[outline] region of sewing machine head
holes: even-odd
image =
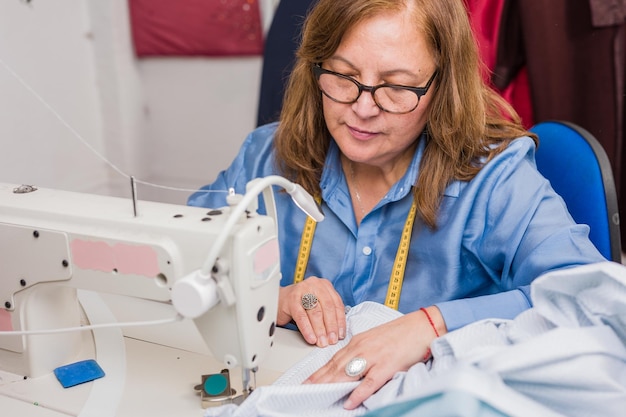
[[[0,184],[0,264],[2,268],[0,283],[0,330],[54,329],[79,325],[80,314],[75,289],[80,288],[135,297],[172,305],[172,311],[192,319],[214,357],[229,367],[241,366],[245,370],[255,370],[271,350],[276,322],[280,268],[275,219],[255,212],[257,195],[263,189],[266,206],[273,207],[273,199],[266,189],[277,180],[269,179],[231,206],[214,210],[152,202],[140,201],[135,216],[130,200],[47,189],[26,188],[8,184]],[[49,373],[56,367],[71,361],[80,347],[80,338],[71,333],[23,336],[0,335],[0,370],[33,377]]]

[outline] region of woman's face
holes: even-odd
[[[375,86],[384,83],[389,83],[417,87],[424,87],[437,67],[422,35],[416,28],[408,12],[379,15],[359,23],[346,33],[334,55],[323,63],[323,68],[350,76],[364,85]],[[399,161],[409,161],[413,152],[408,152],[426,125],[426,117],[433,89],[432,85],[426,95],[422,96],[416,109],[407,114],[394,114],[383,111],[377,106],[369,92],[364,91],[355,103],[349,104],[338,103],[323,95],[323,112],[328,129],[344,155],[352,161],[378,167],[382,169],[393,169]]]

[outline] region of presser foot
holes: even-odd
[[[200,393],[201,404],[202,408],[206,408],[219,406],[227,404],[233,404],[240,405],[247,397],[252,390],[245,390],[241,395],[236,395],[237,391],[231,387],[230,378],[230,374],[228,369],[222,369],[221,373],[202,375],[202,383],[195,386],[194,389]]]

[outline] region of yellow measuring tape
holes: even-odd
[[[294,277],[294,284],[303,281],[311,249],[312,242],[317,223],[309,216],[307,217],[301,239],[300,247],[297,259]]]
[[[416,209],[416,204],[414,199],[406,219],[397,251],[389,282],[385,305],[396,310],[398,309],[399,302],[406,266],[409,250]],[[311,217],[307,217],[304,227],[301,239],[294,277],[294,284],[303,281],[311,250],[312,242],[316,227],[316,223]]]
[[[316,222],[309,216],[307,216],[301,238],[300,246],[294,275],[294,283],[300,283],[304,278],[312,244],[313,237],[315,232],[317,222]],[[321,197],[317,196],[316,195],[315,200],[320,206],[321,202]]]
[[[407,262],[414,220],[416,212],[416,203],[414,199],[406,219],[397,251],[389,282],[385,305],[396,310],[398,309],[400,296]]]

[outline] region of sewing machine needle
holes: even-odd
[[[131,192],[132,196],[133,208],[134,217],[137,217],[137,200],[136,185],[134,176],[130,176],[131,186]]]

